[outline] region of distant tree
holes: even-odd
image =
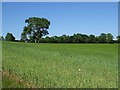
[[[73,36],[69,36],[69,43],[72,43],[73,41]]]
[[[58,37],[57,36],[53,36],[52,39],[53,41],[51,42],[58,43]]]
[[[4,37],[2,36],[0,36],[0,41],[4,41]]]
[[[112,43],[113,42],[113,38],[114,38],[112,34],[111,33],[107,33],[106,37],[107,43]]]
[[[58,43],[61,43],[61,36],[58,36],[57,39]]]
[[[47,30],[48,28],[49,30],[50,22],[51,21],[49,21],[45,18],[32,17],[27,19],[26,18],[25,23],[27,23],[27,26],[24,27],[23,32],[21,35],[21,39],[26,40],[26,38],[29,39],[33,38],[31,39],[34,40],[35,43],[40,42],[42,36],[44,36],[48,34],[49,34]]]
[[[63,41],[61,42],[65,43],[69,43],[69,36],[68,36],[64,34],[61,36],[61,38]]]
[[[89,43],[95,43],[96,42],[96,38],[95,35],[91,35],[93,34],[89,35]]]
[[[117,36],[117,42],[120,43],[120,36]]]
[[[52,36],[54,37],[51,37],[48,39],[45,40],[48,42],[47,40],[49,40],[50,43],[56,43],[57,41],[57,36]]]
[[[82,39],[83,44],[84,43],[88,43],[89,41],[89,36],[85,34],[83,34],[81,35]]]
[[[15,41],[15,37],[11,34],[13,33],[7,33],[7,34],[5,38],[6,41]]]
[[[94,42],[99,43],[100,43],[99,39],[100,37],[101,36],[97,36],[95,37],[96,41]]]
[[[60,40],[57,40],[61,43],[65,42],[64,41],[64,37],[67,35],[63,35],[58,38]]]
[[[106,41],[106,36],[108,36],[104,33],[101,33],[100,37],[99,35],[99,42],[102,43],[106,43],[107,39]]]
[[[65,38],[65,42],[67,43],[71,43],[72,39],[68,34]]]
[[[50,43],[50,36],[49,38],[48,36],[44,38],[44,42],[46,43]]]
[[[58,37],[58,42],[63,43],[67,43],[69,38],[67,37],[70,37],[64,34],[62,36]]]
[[[82,37],[80,33],[76,33],[78,34],[74,34],[73,37],[73,41],[74,43],[78,43],[82,42]]]

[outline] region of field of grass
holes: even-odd
[[[3,48],[2,53],[2,62],[3,70],[4,72],[8,72],[15,75],[26,82],[27,85],[29,83],[33,85],[31,86],[42,88],[94,88],[116,88],[118,83],[118,45],[116,44],[37,44],[31,43],[3,42],[2,45]],[[15,85],[17,87],[21,87],[20,82],[15,83],[15,80],[14,80],[7,75],[3,75],[3,88],[11,87]],[[25,85],[22,87],[26,87]]]

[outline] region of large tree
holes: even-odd
[[[15,37],[11,34],[13,33],[7,33],[7,34],[5,38],[6,41],[15,41]]]
[[[47,20],[49,19],[44,18],[32,17],[27,19],[26,18],[25,23],[27,23],[27,26],[24,27],[23,32],[21,35],[21,39],[23,40],[27,40],[32,38],[32,41],[33,39],[35,43],[40,42],[41,37],[46,35],[49,34],[47,30],[48,28],[49,30],[50,23],[51,22]]]

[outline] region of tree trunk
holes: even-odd
[[[37,40],[35,38],[35,43],[37,43]]]

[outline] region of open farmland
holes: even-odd
[[[80,88],[90,88],[88,87],[94,88],[98,87],[105,88],[116,88],[118,83],[118,45],[116,44],[41,44],[14,42],[3,42],[2,45],[3,48],[2,53],[2,62],[3,72],[6,74],[3,74],[3,88],[9,87],[11,88],[16,86],[17,87],[28,87],[51,88]],[[12,76],[13,74],[13,78],[11,78]]]

